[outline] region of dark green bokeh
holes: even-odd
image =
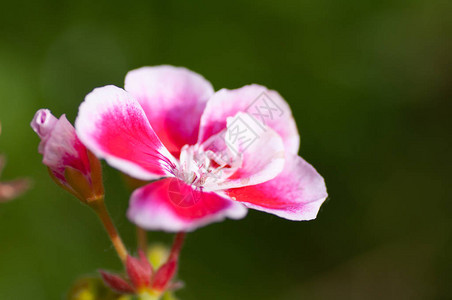
[[[51,182],[37,152],[38,139],[28,125],[37,109],[47,106],[56,116],[65,113],[73,122],[79,104],[92,88],[108,84],[122,85],[126,71],[146,65],[168,64],[185,66],[205,76],[217,88],[236,88],[249,83],[260,83],[280,92],[291,105],[301,133],[301,155],[314,165],[325,178],[330,196],[314,222],[292,222],[254,211],[243,221],[228,221],[201,229],[190,235],[182,256],[180,275],[187,287],[178,293],[181,299],[418,299],[451,298],[451,205],[450,182],[451,158],[450,114],[451,50],[450,1],[421,0],[371,1],[362,0],[254,1],[140,1],[70,1],[15,1],[3,2],[0,14],[0,120],[4,128],[0,140],[0,150],[9,160],[3,179],[27,176],[34,180],[34,188],[18,200],[0,206],[0,299],[61,299],[77,276],[94,273],[99,268],[120,270],[120,263],[94,214]],[[131,248],[135,244],[134,229],[125,218],[128,196],[117,172],[105,166],[108,205],[122,235]],[[169,241],[170,235],[151,232],[150,239]]]

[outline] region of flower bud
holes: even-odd
[[[91,202],[103,197],[104,193],[100,161],[81,143],[76,134],[74,127],[70,124],[65,115],[63,115],[58,119],[52,115],[50,111],[46,109],[40,109],[36,113],[31,123],[31,126],[41,139],[38,149],[39,153],[43,155],[43,164],[47,166],[51,177],[57,184],[77,197],[83,202],[88,204]]]
[[[126,261],[126,268],[128,276],[134,287],[138,290],[147,288],[150,284],[153,273],[153,268],[142,251],[139,251],[139,259],[129,255]]]
[[[99,270],[102,278],[106,286],[110,287],[115,292],[127,295],[137,295],[139,299],[147,300],[166,299],[174,299],[173,291],[182,287],[182,282],[171,282],[177,270],[177,260],[173,259],[163,264],[154,273],[154,268],[151,264],[147,256],[140,250],[138,257],[128,256],[125,264],[126,268],[127,277],[107,272],[103,270]]]

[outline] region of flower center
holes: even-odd
[[[179,162],[181,162],[175,173],[176,177],[188,184],[197,187],[203,187],[208,186],[217,182],[222,181],[231,175],[236,169],[235,164],[236,166],[235,160],[228,159],[210,150],[206,150],[200,145],[196,144],[191,146],[185,145],[182,149]]]

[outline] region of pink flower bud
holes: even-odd
[[[45,109],[40,109],[36,113],[31,123],[31,126],[41,139],[38,150],[43,156],[43,164],[47,166],[52,179],[58,184],[84,202],[89,202],[103,196],[103,190],[101,168],[99,160],[81,143],[77,136],[74,128],[69,122],[63,114],[59,120],[53,116],[49,110]]]
[[[138,290],[149,287],[153,273],[153,269],[151,265],[142,251],[139,252],[140,259],[136,258],[129,255],[126,261],[126,268],[128,276],[134,287]]]

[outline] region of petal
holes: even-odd
[[[158,138],[148,121],[140,105],[130,94],[115,86],[106,86],[94,90],[86,96],[85,101],[81,104],[76,122],[76,130],[81,141],[97,156],[105,159],[112,166],[135,178],[146,180],[159,178],[170,173],[174,165],[174,159]]]
[[[267,182],[257,185],[233,189],[224,192],[230,197],[245,204],[247,207],[270,213],[289,220],[308,220],[315,219],[321,205],[327,197],[325,182],[321,175],[308,163],[298,156],[292,155],[287,158],[283,172],[273,179]]]
[[[212,85],[202,76],[185,68],[162,65],[164,66],[145,67],[129,72],[126,77],[125,82],[125,90],[132,94],[139,102],[143,108],[153,128],[162,142],[173,155],[178,158],[182,147],[187,144],[191,145],[196,143],[199,129],[200,119],[205,107],[206,102],[214,92]]]
[[[236,116],[228,118],[227,123],[227,129],[223,134],[221,133],[208,140],[203,146],[209,149],[210,145],[221,148],[221,136],[223,139],[223,143],[227,146],[227,151],[222,151],[221,155],[223,160],[228,161],[241,160],[241,165],[235,171],[225,179],[211,182],[205,188],[209,190],[220,190],[234,188],[262,183],[274,178],[283,170],[285,158],[285,151],[283,142],[281,138],[275,131],[268,127],[263,130],[257,123],[255,118],[246,113],[239,112]],[[228,155],[236,156],[229,159]]]
[[[46,109],[41,109],[36,112],[31,124],[32,129],[36,132],[41,139],[41,142],[39,147],[39,151],[42,155],[42,153],[44,146],[52,131],[58,121],[58,119],[51,114],[50,110]]]
[[[85,147],[80,141],[77,136],[74,128],[69,122],[64,114],[57,120],[48,109],[42,109],[37,111],[31,125],[34,131],[40,136],[41,140],[38,151],[43,155],[43,163],[51,169],[56,177],[64,182],[64,171],[67,166],[72,167],[87,176],[90,172],[89,161]]]
[[[198,142],[203,142],[213,135],[220,132],[226,128],[226,119],[237,114],[239,112],[246,112],[252,115],[266,126],[270,127],[278,133],[282,138],[287,152],[297,154],[299,149],[299,135],[292,113],[288,104],[276,91],[270,90],[263,86],[254,84],[233,90],[223,89],[215,93],[209,100],[205,110],[201,118],[200,132]]]
[[[175,178],[167,178],[149,184],[135,191],[131,197],[131,201],[128,212],[128,218],[137,225],[150,230],[162,230],[171,232],[188,231],[192,231],[207,224],[224,220],[226,217],[236,219],[243,218],[246,214],[246,208],[241,204],[232,201],[228,198],[212,192],[206,192],[199,189],[194,189],[180,180]]]
[[[151,278],[153,271],[152,267],[147,259],[143,259],[144,255],[140,249],[140,259],[131,256],[127,256],[126,263],[126,268],[128,276],[134,287],[139,288],[145,287],[149,286],[151,282]]]
[[[154,280],[152,284],[152,288],[158,291],[162,291],[166,290],[166,289],[170,283],[171,280],[174,276],[177,270],[177,261],[175,260],[170,260],[160,267],[155,275],[155,276]]]
[[[104,270],[99,270],[99,272],[105,284],[106,285],[115,291],[122,294],[131,294],[135,292],[128,282],[127,282],[118,275],[103,271]]]

